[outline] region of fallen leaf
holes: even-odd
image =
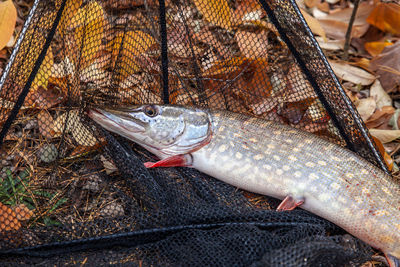
[[[81,8],[79,8],[75,14],[68,21],[68,30],[72,30],[80,27],[84,27],[93,22],[99,21],[104,19],[103,9],[100,4],[96,1],[92,1],[87,4]],[[71,10],[67,10],[73,12],[73,10],[76,10],[76,7],[81,7],[78,5],[80,0],[78,1],[71,1],[72,3],[70,4]]]
[[[371,60],[370,65],[370,69],[376,72],[382,85],[386,92],[393,92],[400,83],[400,42],[398,41],[393,45],[385,47],[381,54]]]
[[[380,109],[377,109],[372,115],[365,123],[366,123],[367,128],[372,129],[370,128],[383,129],[391,129],[388,125],[389,121],[393,114],[394,114],[395,110],[392,106],[385,106]]]
[[[64,130],[64,128],[66,133],[70,132],[75,126],[80,119],[79,116],[79,111],[77,110],[71,110],[68,112],[62,113],[62,114],[58,116],[54,122],[54,129],[53,129],[57,136],[60,136]]]
[[[306,116],[307,114],[311,119],[314,122],[327,122],[330,118],[326,110],[322,104],[319,99],[315,99],[312,103],[308,108],[306,112]]]
[[[14,46],[16,40],[15,39],[14,35],[13,34],[8,42],[7,41],[6,47],[10,48]]]
[[[239,24],[248,22],[253,21],[260,21],[263,15],[263,10],[261,6],[257,0],[248,0],[244,1],[237,1],[236,4],[237,5],[235,9],[232,13],[232,23],[236,25]]]
[[[268,32],[263,30],[256,32],[251,32],[239,30],[235,33],[235,38],[238,44],[240,50],[243,56],[252,59],[266,58],[268,54],[269,49],[268,48]]]
[[[82,0],[75,0],[71,1],[71,0],[66,2],[64,9],[64,10],[68,12],[63,12],[58,26],[57,29],[61,36],[63,37],[66,30],[66,29],[71,28],[71,21],[74,23],[78,24],[78,19],[75,15],[80,9],[80,8],[82,4]],[[72,21],[73,18],[76,21]],[[72,25],[73,28],[76,25]]]
[[[382,143],[388,143],[400,138],[400,130],[389,130],[373,129],[369,129],[370,134],[375,137],[379,139]]]
[[[66,77],[66,76],[75,74],[75,67],[73,63],[69,58],[67,55],[60,63],[54,63],[52,67],[51,68],[51,77],[54,78],[61,78]]]
[[[81,157],[86,155],[89,153],[94,151],[98,149],[103,145],[106,143],[97,143],[93,146],[88,146],[78,145],[74,146],[73,151],[65,158],[67,159],[71,159]]]
[[[400,110],[400,109],[397,109],[393,114],[393,115],[390,119],[388,123],[392,128],[394,130],[400,130],[399,127]]]
[[[368,72],[359,68],[355,67],[352,66],[346,63],[330,61],[329,62],[333,70],[338,77],[339,78],[344,80],[349,81],[355,84],[368,85],[372,84],[375,81],[376,77]]]
[[[269,112],[279,104],[279,100],[275,97],[273,97],[271,98],[263,99],[261,102],[250,104],[249,107],[253,114],[258,115],[265,114],[263,113]]]
[[[71,133],[74,139],[79,145],[86,146],[94,146],[98,143],[96,138],[94,137],[92,133],[82,122],[79,114],[79,110],[71,110],[68,112],[66,112],[57,117],[54,123],[54,129],[53,129],[57,136],[60,136],[65,129],[65,133]]]
[[[98,144],[97,140],[89,129],[83,124],[79,121],[77,121],[75,127],[73,127],[70,131],[73,137],[78,144],[82,146],[92,147]]]
[[[101,64],[97,59],[93,62],[87,67],[82,70],[80,74],[80,80],[83,82],[91,82],[95,83],[98,82],[102,82],[111,80],[111,73],[105,71],[101,66]]]
[[[370,89],[370,96],[374,98],[375,99],[377,108],[379,108],[379,109],[385,106],[391,106],[392,104],[392,100],[390,96],[385,92],[378,79],[373,84]]]
[[[25,101],[25,104],[35,108],[42,109],[47,109],[52,107],[58,104],[63,100],[62,96],[60,96],[58,91],[54,90],[53,89],[53,88],[44,89],[43,87],[39,87],[34,91],[30,91]]]
[[[32,217],[33,213],[33,211],[28,208],[25,204],[20,204],[14,207],[13,208],[14,211],[18,220],[20,221],[24,221],[28,220]]]
[[[313,33],[322,37],[325,42],[327,41],[327,37],[324,29],[321,25],[319,21],[310,15],[305,11],[301,9],[300,10],[301,12],[308,25]]]
[[[366,42],[364,45],[365,48],[367,52],[371,55],[375,57],[376,56],[380,54],[386,46],[394,45],[393,44],[393,43],[388,41],[385,41],[381,42]]]
[[[208,28],[204,28],[199,32],[194,34],[192,37],[198,41],[206,44],[217,50],[218,54],[223,58],[231,58],[229,51],[214,35]]]
[[[104,28],[105,23],[104,12],[102,8],[97,2],[93,1],[88,4],[84,7],[79,9],[75,16],[71,20],[70,25],[69,23],[71,29],[75,29],[74,35],[74,39],[79,50],[68,54],[70,59],[74,59],[74,63],[79,65],[81,69],[86,67],[93,62],[101,45],[103,36]]]
[[[54,120],[53,118],[47,110],[41,110],[39,113],[37,118],[38,122],[39,132],[45,137],[50,139],[54,137],[56,134],[54,130]]]
[[[328,37],[334,39],[345,39],[345,35],[348,27],[348,23],[352,14],[353,8],[348,8],[342,9],[338,9],[333,11],[328,15],[321,19],[318,19],[327,36]],[[363,2],[359,4],[359,5],[352,29],[352,34],[350,35],[354,38],[358,38],[362,36],[368,31],[369,25],[366,20],[371,11],[375,6],[367,2]]]
[[[194,0],[194,4],[195,4],[198,10],[204,17],[207,21],[217,26],[230,30],[232,26],[231,19],[231,10],[226,0]]]
[[[0,204],[0,232],[16,230],[20,229],[21,225],[17,218],[17,216],[15,212],[9,207],[1,203]]]
[[[361,99],[356,102],[355,104],[358,111],[363,121],[367,121],[369,117],[373,114],[376,108],[376,103],[374,99],[375,98],[369,97],[367,98]]]
[[[52,49],[50,46],[47,51],[46,55],[40,67],[32,84],[32,89],[30,89],[34,91],[36,90],[40,87],[47,89],[49,77],[51,76],[51,71],[54,63]]]
[[[367,22],[381,30],[385,32],[388,32],[395,35],[400,35],[400,5],[397,3],[385,3],[379,2],[367,18]]]
[[[107,49],[111,50],[113,66],[120,82],[128,76],[137,72],[140,70],[140,66],[139,62],[144,60],[141,56],[143,54],[153,45],[156,43],[155,39],[150,35],[141,31],[130,31],[123,33],[119,34],[107,45]]]
[[[309,8],[312,8],[316,6],[322,1],[319,0],[304,0],[304,4]]]
[[[344,40],[331,40],[329,39],[325,40],[321,37],[318,37],[317,35],[316,39],[318,42],[320,47],[323,49],[336,51],[339,50],[343,50],[344,46]]]
[[[321,12],[329,13],[330,9],[329,3],[327,2],[319,2],[317,5],[316,9],[317,7],[317,9],[323,11]]]
[[[391,156],[387,153],[381,141],[377,138],[373,136],[372,137],[373,139],[379,152],[383,158],[385,163],[388,168],[388,169],[390,172],[393,168],[394,161]]]
[[[107,159],[102,155],[100,155],[100,159],[102,162],[105,170],[107,174],[110,174],[118,170],[118,169],[113,162]]]
[[[6,46],[10,39],[13,35],[15,27],[17,16],[17,12],[15,7],[12,1],[10,0],[6,0],[8,1],[1,2],[0,5],[0,50],[4,48]]]

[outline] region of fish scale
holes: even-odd
[[[399,266],[400,250],[400,188],[389,175],[356,154],[346,149],[314,135],[288,126],[241,114],[224,111],[215,111],[172,106],[149,106],[155,109],[158,121],[168,121],[169,126],[162,129],[164,135],[168,136],[174,131],[169,129],[184,122],[186,127],[173,144],[164,148],[159,140],[149,140],[148,136],[160,130],[146,115],[145,111],[149,105],[119,110],[95,110],[90,112],[89,116],[106,128],[122,135],[140,144],[161,158],[160,162],[150,166],[190,166],[232,185],[249,191],[282,199],[282,210],[288,210],[299,206],[332,222],[374,247],[382,250],[386,255],[391,266]],[[135,123],[147,129],[143,132],[127,129],[126,124],[133,127]],[[121,112],[126,117],[132,116],[129,122],[120,122]],[[183,153],[182,144],[192,143],[192,147]],[[170,153],[175,150],[185,155]],[[203,140],[195,144],[190,140]],[[185,156],[190,155],[190,160]]]

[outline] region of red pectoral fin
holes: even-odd
[[[390,267],[399,267],[400,265],[400,260],[398,258],[394,257],[393,256],[389,254],[385,254],[387,260]]]
[[[189,155],[186,154],[182,155],[175,155],[156,162],[148,162],[144,163],[144,166],[147,168],[162,167],[186,167],[191,166],[191,160],[188,160],[192,157]]]
[[[288,211],[292,210],[301,205],[304,203],[304,200],[296,200],[292,197],[291,196],[287,196],[280,204],[277,208],[277,211]]]

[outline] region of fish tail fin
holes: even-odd
[[[393,256],[389,254],[385,254],[385,255],[390,267],[400,267],[400,259]]]

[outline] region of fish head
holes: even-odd
[[[116,133],[140,145],[161,158],[165,158],[170,156],[190,153],[200,148],[209,142],[211,137],[211,124],[210,117],[207,111],[194,108],[170,105],[137,105],[117,108],[96,108],[89,110],[88,115],[96,122],[109,131]]]

